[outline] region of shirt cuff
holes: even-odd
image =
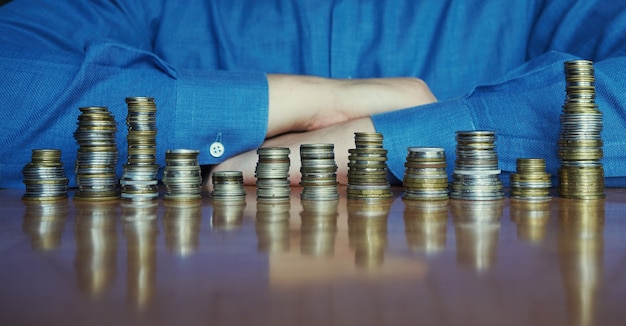
[[[379,114],[372,116],[372,120],[377,131],[383,134],[384,138],[383,146],[388,150],[388,167],[392,175],[397,178],[396,183],[402,180],[405,169],[404,165],[409,147],[442,147],[446,154],[447,172],[449,176],[454,169],[454,153],[456,145],[455,136],[456,131],[465,130],[475,130],[475,125],[465,98],[456,98],[418,107]]]
[[[167,142],[179,148],[188,148],[201,150],[198,159],[200,164],[216,164],[227,158],[258,147],[264,141],[267,130],[268,118],[268,86],[266,74],[258,72],[193,71],[178,71],[178,79],[176,109],[173,115],[175,128],[169,136],[174,139]],[[210,145],[216,141],[220,141],[223,146],[223,154],[217,157],[211,154],[209,150]]]

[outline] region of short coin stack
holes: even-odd
[[[545,172],[546,168],[545,159],[535,158],[521,158],[516,161],[516,173],[512,173],[510,176],[511,198],[524,200],[537,201],[549,201],[551,198],[549,193],[549,189],[551,186],[550,175]]]
[[[601,161],[603,154],[601,133],[603,126],[602,115],[595,101],[595,81],[593,63],[587,60],[575,60],[564,63],[566,83],[566,98],[560,119],[561,125],[560,136],[558,144],[558,156],[561,166],[558,172],[559,180],[558,192],[561,197],[576,199],[595,199],[604,198],[604,171]]]
[[[448,178],[446,172],[446,158],[443,148],[419,147],[410,147],[406,158],[405,167],[405,172],[403,180],[404,191],[403,198],[409,200],[444,200],[448,199]]]
[[[338,193],[336,172],[337,168],[335,160],[333,144],[301,144],[300,149],[301,167],[300,171],[302,175],[300,185],[302,186],[301,199],[306,200],[338,200],[339,196]]]
[[[115,140],[115,136],[117,129],[116,123],[114,118],[106,107],[80,107],[81,114],[78,118],[78,126],[74,136],[79,146],[75,166],[77,189],[74,199],[93,201],[112,200],[119,198],[118,183],[116,172],[118,153]]]
[[[23,181],[26,187],[26,191],[22,198],[28,201],[50,201],[66,199],[68,194],[68,182],[61,158],[61,151],[57,149],[36,149],[32,151],[32,157],[31,161],[25,165],[22,171],[24,177]]]
[[[257,200],[262,201],[289,201],[290,197],[290,183],[289,179],[290,160],[289,156],[290,152],[290,148],[276,147],[267,147],[257,149],[258,160],[255,172],[256,179]]]
[[[192,200],[201,198],[202,183],[201,170],[198,161],[199,150],[177,149],[175,150],[168,150],[165,157],[166,165],[163,176],[162,181],[166,189],[166,193],[163,199],[172,200]]]
[[[479,130],[477,131],[456,131],[456,137],[457,145],[456,152],[455,169],[453,173],[453,181],[450,186],[450,197],[455,199],[468,200],[496,200],[504,197],[503,185],[500,179],[501,170],[498,167],[498,157],[495,148],[495,144],[496,136],[494,131]]]
[[[211,195],[213,201],[229,201],[240,202],[245,201],[246,193],[243,182],[243,173],[240,171],[214,171],[212,174],[212,182],[213,188]]]
[[[128,146],[128,160],[124,167],[123,175],[120,182],[121,186],[121,196],[123,199],[138,200],[153,200],[158,198],[158,184],[157,175],[159,166],[156,162],[156,106],[153,98],[149,97],[130,97],[125,99],[128,106],[128,114],[126,122],[128,127],[128,134],[127,138]]]
[[[392,193],[390,189],[390,185],[387,179],[387,151],[383,147],[383,134],[375,132],[355,132],[355,142],[356,148],[349,150],[347,199],[372,200],[386,200],[392,198]]]

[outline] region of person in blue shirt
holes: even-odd
[[[347,149],[353,147],[354,131],[378,131],[384,134],[391,174],[401,180],[408,146],[440,146],[446,150],[449,167],[454,161],[455,130],[487,129],[497,131],[500,166],[504,172],[515,171],[515,160],[520,157],[544,157],[553,176],[559,166],[556,154],[561,108],[565,93],[563,62],[581,58],[595,61],[597,100],[604,117],[604,166],[608,185],[625,185],[623,105],[626,95],[622,89],[626,68],[626,1],[496,1],[403,1],[311,0],[293,1],[195,0],[182,2],[159,0],[111,1],[58,1],[14,0],[0,8],[0,102],[2,106],[0,160],[0,187],[20,187],[22,166],[29,161],[31,148],[61,148],[66,166],[72,167],[77,147],[73,138],[79,106],[107,105],[116,117],[120,131],[117,135],[120,158],[124,159],[125,96],[153,96],[157,104],[157,147],[161,163],[166,149],[192,148],[201,150],[200,163],[220,169],[243,170],[248,181],[252,180],[257,146],[290,146],[292,150],[292,181],[297,182],[297,149],[301,143],[333,142],[341,176],[345,178]],[[217,140],[225,151],[211,154],[208,147]]]

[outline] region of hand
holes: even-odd
[[[425,83],[417,78],[383,78],[361,79],[332,79],[309,76],[283,75],[268,75],[269,93],[269,116],[267,138],[288,132],[298,132],[315,130],[354,119],[366,117],[379,113],[431,103],[437,100]]]
[[[290,181],[292,185],[298,185],[301,177],[300,172],[300,158],[299,149],[301,144],[324,143],[330,143],[334,144],[335,160],[338,167],[337,174],[337,178],[340,183],[347,184],[348,160],[348,150],[355,147],[354,140],[354,132],[371,132],[376,131],[370,118],[368,117],[353,120],[308,132],[298,133],[290,133],[267,140],[262,145],[262,147],[289,147],[291,151],[290,158],[291,163],[290,168]],[[243,171],[245,185],[254,185],[256,181],[255,174],[255,169],[258,158],[256,150],[252,150],[233,157],[214,167],[212,171],[225,170],[232,170]]]

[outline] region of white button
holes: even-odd
[[[224,145],[220,142],[215,142],[210,145],[210,153],[213,157],[218,158],[222,156],[223,156],[225,149]]]

